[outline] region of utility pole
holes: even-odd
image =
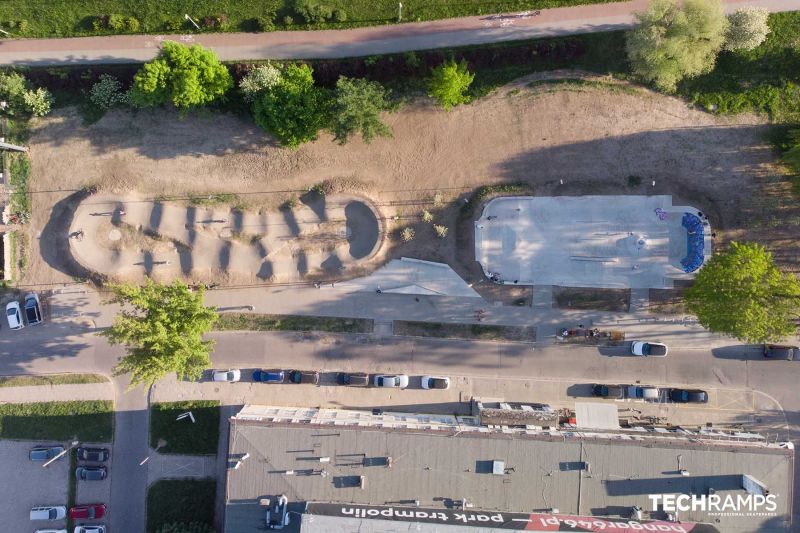
[[[59,459],[66,454],[73,448],[79,444],[79,441],[75,440],[76,441],[72,441],[70,447],[64,450],[43,464],[42,467],[45,468],[55,461]]]
[[[197,30],[201,30],[200,26],[192,19],[189,14],[185,14],[185,20],[187,20],[193,24]]]
[[[397,22],[400,23],[402,19],[402,10],[403,6],[402,2],[398,2],[398,15]]]

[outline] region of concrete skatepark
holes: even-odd
[[[140,199],[133,197],[90,196],[77,206],[69,231],[69,248],[76,261],[91,271],[114,278],[137,279],[147,276],[170,279],[176,276],[222,281],[234,278],[242,280],[282,282],[298,280],[309,274],[340,273],[355,264],[371,258],[381,245],[383,232],[378,212],[363,199],[349,196],[319,197],[290,209],[268,212],[233,209],[229,206],[204,207]]]
[[[475,226],[475,257],[488,277],[497,283],[527,285],[552,285],[576,287],[618,288],[672,288],[675,280],[692,278],[693,274],[712,253],[711,230],[707,220],[694,207],[672,206],[672,196],[507,197],[497,198],[487,204]],[[699,225],[694,235],[685,226],[687,217]]]

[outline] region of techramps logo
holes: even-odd
[[[649,494],[648,497],[651,503],[651,511],[662,511],[668,513],[704,513],[711,517],[776,517],[778,508],[777,495],[771,494],[729,494],[725,495],[711,494]]]

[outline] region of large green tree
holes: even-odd
[[[434,97],[445,110],[449,110],[453,107],[470,101],[470,97],[466,93],[474,78],[474,74],[470,73],[468,69],[467,64],[463,59],[459,64],[453,60],[449,60],[433,70],[429,86],[429,96]]]
[[[180,109],[186,109],[207,104],[223,96],[234,83],[226,66],[221,63],[214,52],[199,45],[188,46],[172,41],[164,41],[157,57],[152,61],[143,65],[134,77],[134,82],[131,92],[131,100],[134,104],[142,106],[157,106],[169,103]]]
[[[282,73],[279,81],[256,98],[254,106],[254,117],[257,124],[275,135],[281,143],[290,147],[296,147],[303,143],[316,139],[319,131],[329,123],[330,109],[330,97],[324,89],[315,85],[311,67],[307,65],[292,65],[287,66]]]
[[[694,77],[712,70],[719,52],[724,44],[728,23],[719,0],[685,0],[682,7],[673,0],[653,0],[647,10],[636,14],[638,25],[627,35],[627,53],[633,72],[647,82],[651,82],[659,89],[670,92],[675,91],[678,82],[687,77]]]
[[[202,289],[194,292],[179,280],[165,286],[149,280],[142,286],[123,284],[108,286],[114,295],[111,302],[121,304],[122,308],[111,327],[99,333],[108,339],[111,344],[125,345],[128,354],[115,367],[115,375],[131,373],[131,386],[142,384],[150,386],[172,371],[180,378],[198,379],[204,370],[210,366],[210,354],[215,342],[203,340],[202,336],[211,329],[218,317],[214,308],[204,306]]]
[[[381,112],[388,107],[386,91],[380,83],[363,79],[353,79],[342,76],[337,80],[334,99],[334,111],[333,128],[336,139],[341,143],[345,143],[351,134],[360,132],[365,142],[369,143],[377,136],[389,136],[391,132],[390,128],[381,121]]]
[[[800,283],[793,274],[784,273],[775,265],[771,254],[763,246],[753,243],[739,243],[733,242],[727,251],[715,255],[704,265],[695,278],[693,286],[686,290],[685,295],[688,310],[697,316],[701,324],[712,331],[727,334],[747,342],[758,343],[780,339],[796,332],[795,320],[800,309]]]

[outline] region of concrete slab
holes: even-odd
[[[339,288],[357,291],[375,292],[379,289],[383,293],[470,297],[480,298],[479,294],[472,289],[449,265],[405,257],[398,260],[392,260],[385,266],[368,276],[336,284]]]
[[[494,199],[487,204],[480,219],[475,223],[475,254],[487,276],[499,283],[527,285],[555,285],[577,287],[623,288],[672,288],[674,279],[691,279],[692,274],[684,272],[681,261],[687,254],[687,230],[681,225],[684,212],[699,216],[700,212],[693,207],[672,206],[671,196],[598,196],[566,197],[507,197]],[[703,218],[703,241],[705,258],[711,255],[711,229]]]

